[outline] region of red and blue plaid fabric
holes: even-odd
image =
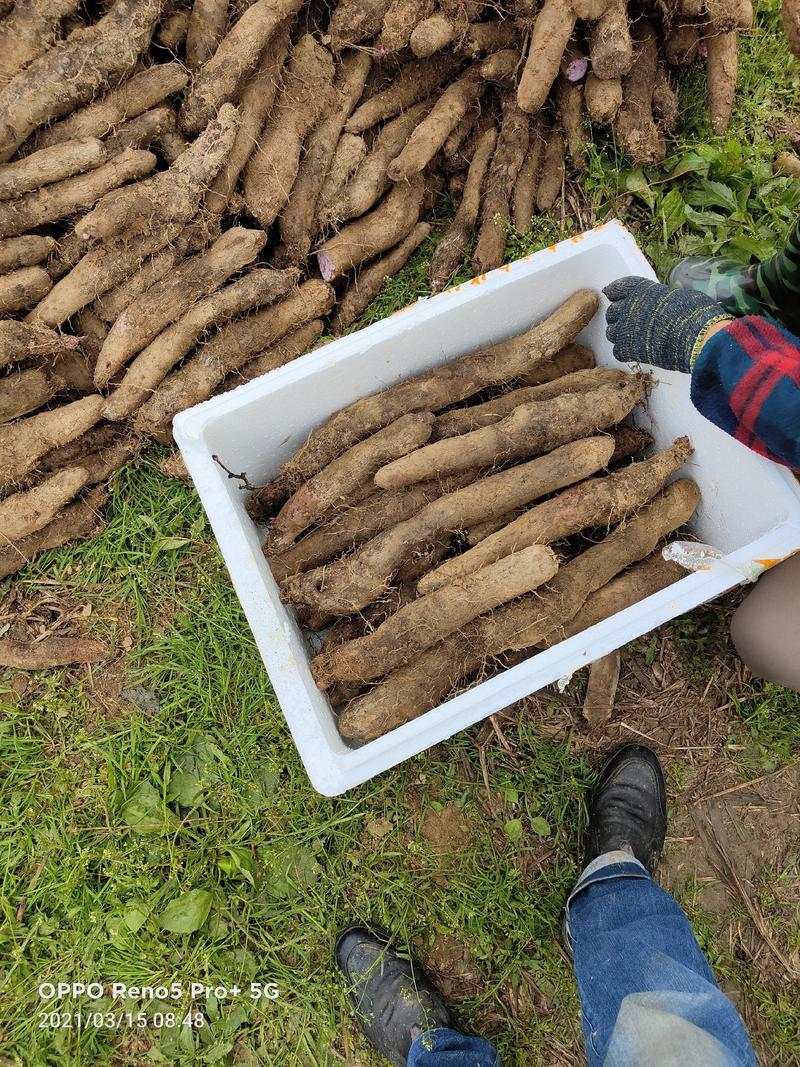
[[[692,371],[691,398],[696,408],[708,419],[751,449],[781,464],[800,471],[800,340],[784,328],[771,320],[756,316],[748,316],[731,322],[712,336],[703,346]]]

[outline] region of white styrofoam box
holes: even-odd
[[[696,450],[685,471],[698,482],[703,497],[693,524],[694,533],[726,554],[723,558],[636,605],[486,681],[360,749],[351,750],[340,739],[331,709],[309,673],[309,647],[290,609],[283,605],[262,551],[263,530],[247,517],[244,491],[215,461],[216,456],[229,471],[245,472],[252,485],[267,482],[326,418],[352,401],[459,356],[519,333],[554,310],[571,292],[584,287],[598,290],[624,275],[655,276],[630,234],[618,223],[609,223],[418,303],[370,327],[337,340],[269,374],[181,413],[174,421],[174,434],[208,515],[298,751],[315,788],[330,797],[355,786],[740,583],[749,568],[762,568],[800,549],[800,490],[789,471],[756,455],[706,421],[689,402],[689,376],[655,370],[656,385],[639,422],[651,431],[659,448],[688,433]],[[600,365],[616,364],[604,331],[605,298],[600,311],[578,339],[592,348]]]

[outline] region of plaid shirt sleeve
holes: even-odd
[[[748,316],[733,321],[717,332],[703,346],[692,369],[691,398],[696,408],[710,421],[756,452],[795,470],[800,470],[800,339],[771,320],[756,316]]]

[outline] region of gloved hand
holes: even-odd
[[[671,370],[690,372],[699,350],[699,342],[712,324],[732,319],[721,306],[698,291],[676,289],[639,277],[625,277],[610,284],[603,291],[611,303],[606,313],[607,337],[613,344],[615,358],[623,362],[639,362]]]

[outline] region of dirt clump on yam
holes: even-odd
[[[349,703],[338,719],[339,731],[347,742],[359,746],[421,715],[446,696],[460,681],[478,672],[487,661],[503,653],[542,645],[556,637],[581,609],[586,600],[628,566],[650,554],[661,539],[685,523],[695,510],[700,496],[693,482],[686,480],[673,483],[628,522],[610,533],[605,539],[561,567],[550,585],[486,616],[419,655],[412,664],[396,669],[373,689]]]
[[[371,480],[374,474],[388,459],[404,455],[420,447],[430,436],[434,420],[432,413],[418,413],[403,415],[395,422],[353,446],[305,483],[287,502],[276,517],[271,527],[269,543],[271,552],[289,547],[304,530],[319,520],[338,503],[351,502],[359,490],[372,493]]]
[[[375,474],[375,484],[383,488],[395,488],[427,479],[437,474],[453,473],[476,466],[483,467],[547,451],[567,442],[609,427],[620,421],[645,396],[645,380],[628,374],[624,380],[611,385],[602,385],[593,393],[558,396],[552,399],[521,404],[498,422],[430,444],[407,457],[392,461]]]
[[[427,505],[416,515],[375,537],[352,554],[327,566],[312,570],[286,583],[283,594],[287,602],[335,615],[349,615],[377,599],[405,560],[419,547],[423,546],[445,531],[463,529],[570,484],[603,467],[613,451],[613,440],[591,438],[556,449],[549,454],[503,472],[480,479]]]
[[[257,492],[249,503],[250,514],[262,518],[278,501],[283,502],[291,492],[290,486],[299,485],[357,441],[406,413],[421,410],[438,411],[485,389],[520,377],[550,360],[575,338],[597,311],[598,298],[591,290],[580,290],[569,298],[549,316],[524,333],[436,368],[428,373],[357,401],[331,417],[323,427],[311,434],[307,442],[285,467],[279,479]]]
[[[418,654],[483,614],[538,587],[553,577],[558,567],[557,559],[549,548],[533,546],[516,555],[513,561],[501,560],[472,575],[412,601],[391,616],[371,634],[340,645],[331,652],[315,658],[311,666],[313,676],[320,688],[330,688],[332,684],[352,681],[365,682],[373,680],[410,661]]]

